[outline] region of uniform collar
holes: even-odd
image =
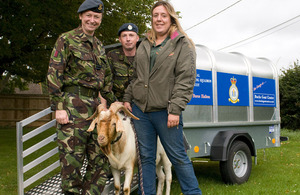
[[[80,26],[76,28],[75,31],[76,35],[79,37],[82,42],[86,42],[90,40],[89,39],[88,37],[84,32],[81,26]],[[95,42],[95,37],[93,34],[93,38]]]

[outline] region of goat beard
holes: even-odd
[[[110,146],[107,145],[107,146],[100,147],[101,151],[107,156],[111,153]]]
[[[107,156],[109,160],[114,161],[114,163],[119,164],[119,160],[115,157],[111,151],[110,146],[110,144],[103,147],[100,147],[101,151]]]

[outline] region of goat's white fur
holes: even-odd
[[[122,121],[116,121],[121,123],[116,124],[116,128],[109,129],[108,127],[105,131],[117,131],[114,133],[118,133],[118,131],[122,131],[122,135],[119,141],[113,144],[109,144],[114,140],[106,140],[110,148],[110,153],[106,154],[108,158],[111,165],[112,174],[114,178],[115,194],[119,195],[121,187],[120,179],[121,175],[120,174],[121,170],[125,170],[125,179],[123,189],[125,195],[130,194],[130,186],[133,176],[134,167],[136,163],[136,145],[134,132],[129,117],[126,117],[122,114],[115,109],[111,109],[104,111],[102,109],[98,109],[98,115],[94,115],[88,119],[91,119],[96,116],[91,125],[88,131],[92,131],[94,128],[96,123],[100,124],[100,121],[115,114],[117,119]],[[158,179],[157,194],[163,194],[164,185],[164,181],[166,181],[166,189],[165,194],[170,194],[170,188],[172,179],[171,164],[163,148],[159,139],[158,138],[157,147],[156,172]],[[119,108],[117,110],[122,110],[128,115],[133,118],[138,119],[133,115],[124,107],[118,105]],[[99,130],[98,132],[98,139],[99,137]],[[116,105],[112,104],[111,107]],[[97,127],[97,129],[101,127]]]

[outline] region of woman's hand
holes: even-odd
[[[131,113],[132,111],[132,110],[131,106],[129,102],[124,102],[124,107],[127,108]]]
[[[179,122],[179,115],[177,115],[169,114],[168,116],[168,120],[167,124],[168,128],[171,128],[177,126],[178,128]]]

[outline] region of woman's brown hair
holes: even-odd
[[[165,1],[161,0],[163,1],[159,1],[154,4],[151,9],[151,14],[153,18],[153,10],[157,7],[163,5],[171,17],[171,25],[169,29],[168,34],[170,36],[177,30],[183,34],[190,40],[191,44],[195,45],[194,44],[193,41],[189,38],[182,28],[178,18],[178,16],[173,7],[169,2]],[[151,20],[151,24],[152,28],[148,31],[148,40],[152,43],[154,43],[156,40],[156,34],[153,28],[153,23],[152,25],[153,20]]]

